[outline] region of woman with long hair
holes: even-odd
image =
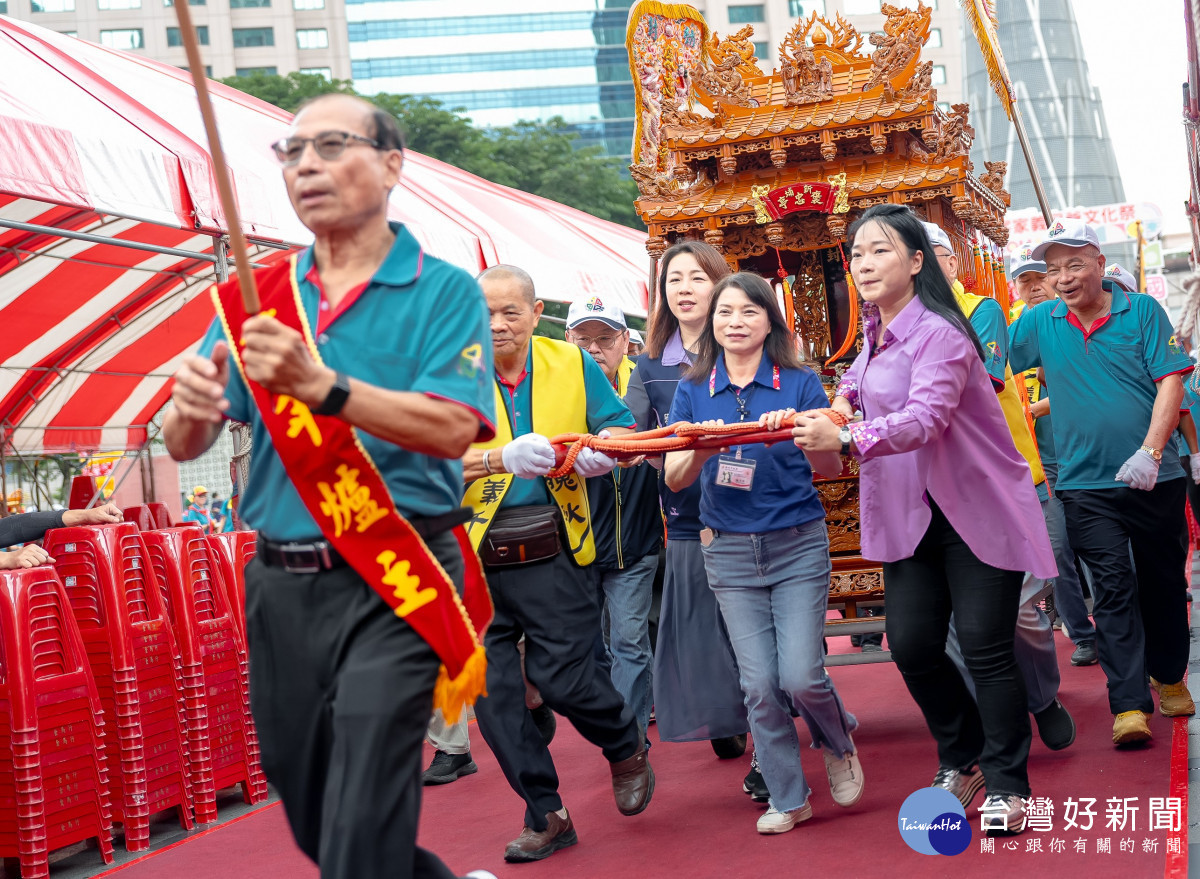
[[[822,748],[833,798],[840,806],[853,806],[863,795],[863,776],[851,735],[858,723],[845,709],[824,667],[823,636],[831,568],[824,508],[815,488],[809,460],[793,443],[667,453],[664,470],[666,485],[675,490],[699,484],[702,551],[710,588],[717,599],[736,656],[758,764],[770,793],[770,807],[757,823],[759,833],[782,833],[810,817],[809,789],[803,773],[793,709],[807,722],[814,748]],[[737,272],[713,287],[708,322],[699,343],[698,356],[676,392],[670,419],[714,424],[751,420],[776,429],[785,415],[829,405],[817,374],[799,362],[795,341],[769,285],[758,275]],[[835,450],[808,453],[813,465],[830,476],[840,473],[843,465]]]
[[[840,383],[833,406],[851,418],[858,409],[864,419],[840,430],[825,418],[800,418],[794,430],[796,444],[807,451],[839,451],[859,458],[862,556],[883,563],[887,635],[892,655],[937,744],[939,764],[932,786],[946,788],[967,807],[985,784],[982,825],[988,833],[1018,833],[1026,827],[1022,799],[1029,796],[1027,761],[1031,735],[1024,685],[1012,651],[1024,571],[1049,579],[1058,573],[1043,519],[1026,515],[1039,504],[1028,467],[1015,448],[987,371],[979,339],[957,305],[920,220],[906,207],[883,205],[870,208],[852,227],[851,273],[865,305],[863,349]],[[944,649],[952,613],[965,662],[976,685],[976,701]]]
[[[666,524],[665,573],[653,671],[655,715],[660,741],[681,742],[710,740],[718,757],[731,758],[743,755],[748,724],[738,681],[737,666],[714,597],[709,589],[700,550],[699,486],[675,492],[659,481],[660,499]],[[661,260],[658,278],[658,305],[650,317],[645,348],[630,379],[626,401],[638,421],[639,431],[668,424],[671,405],[681,374],[692,364],[707,320],[712,286],[730,272],[725,260],[715,248],[701,241],[682,241],[669,248]],[[761,787],[760,778],[753,770],[745,788],[751,795]]]

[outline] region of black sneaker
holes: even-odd
[[[429,766],[422,774],[422,781],[424,785],[435,785],[451,783],[461,777],[476,773],[478,769],[469,752],[461,755],[454,755],[438,750],[435,754]]]
[[[555,714],[549,706],[544,703],[536,708],[530,710],[539,733],[547,746],[551,743],[555,735],[557,723]]]
[[[711,739],[710,744],[717,757],[721,759],[734,759],[744,755],[747,745],[747,734]]]
[[[1079,643],[1072,655],[1070,661],[1073,666],[1088,666],[1098,663],[1098,657],[1095,640],[1086,640]]]
[[[1074,742],[1076,735],[1076,726],[1071,715],[1056,697],[1049,706],[1034,715],[1039,737],[1048,748],[1055,751],[1065,749]]]
[[[769,801],[769,791],[758,766],[756,755],[752,759],[751,769],[744,780],[743,791],[751,797],[752,801],[759,803],[765,803]]]

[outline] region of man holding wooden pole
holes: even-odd
[[[259,534],[257,556],[245,573],[252,706],[267,777],[280,793],[297,843],[320,866],[322,879],[370,879],[454,876],[436,856],[415,845],[421,792],[421,747],[428,717],[435,706],[452,720],[483,691],[486,665],[479,639],[492,611],[478,564],[461,526],[462,456],[473,442],[493,437],[495,416],[488,312],[478,285],[468,274],[423,252],[406,228],[386,221],[387,202],[403,164],[403,143],[394,119],[357,97],[328,94],[300,108],[287,136],[275,145],[293,206],[316,243],[288,261],[254,272],[262,310],[244,302],[238,280],[213,289],[217,317],[199,352],[180,367],[163,431],[169,451],[178,460],[194,459],[214,442],[226,416],[251,425],[254,451],[239,513]]]

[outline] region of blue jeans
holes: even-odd
[[[771,793],[771,804],[780,811],[800,809],[811,794],[801,766],[798,738],[792,708],[807,722],[814,747],[822,747],[839,759],[855,751],[850,735],[858,723],[845,709],[824,667],[823,636],[831,569],[825,521],[820,519],[799,526],[760,534],[718,533],[703,551],[709,585],[718,601],[738,664],[740,679],[760,769]]]
[[[653,655],[650,644],[648,620],[652,601],[652,587],[658,561],[657,553],[651,553],[624,569],[595,571],[598,582],[612,682],[634,714],[643,732],[648,728],[651,705]]]
[[[1077,645],[1085,641],[1095,641],[1096,629],[1088,613],[1074,560],[1075,554],[1068,541],[1066,519],[1062,501],[1054,494],[1049,500],[1042,502],[1042,509],[1059,573],[1052,583],[1055,606],[1065,625],[1072,641]],[[1047,485],[1052,491],[1057,477],[1057,467],[1048,467],[1046,471]]]

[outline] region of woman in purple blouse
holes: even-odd
[[[863,556],[883,563],[888,639],[893,658],[937,742],[939,762],[933,785],[953,792],[966,807],[986,784],[982,827],[991,833],[1018,833],[1025,827],[1022,799],[1030,795],[1026,766],[1031,737],[1024,685],[1012,652],[1023,572],[1050,579],[1058,573],[1043,520],[1024,514],[1038,503],[1027,463],[1017,453],[986,370],[979,340],[954,299],[918,217],[906,207],[883,205],[870,208],[852,228],[851,272],[865,303],[864,347],[840,383],[833,406],[852,418],[859,409],[863,419],[841,430],[823,416],[801,420],[794,431],[797,445],[808,451],[839,450],[860,460],[860,504]],[[951,613],[954,617],[966,664],[976,684],[977,703],[944,650]]]

